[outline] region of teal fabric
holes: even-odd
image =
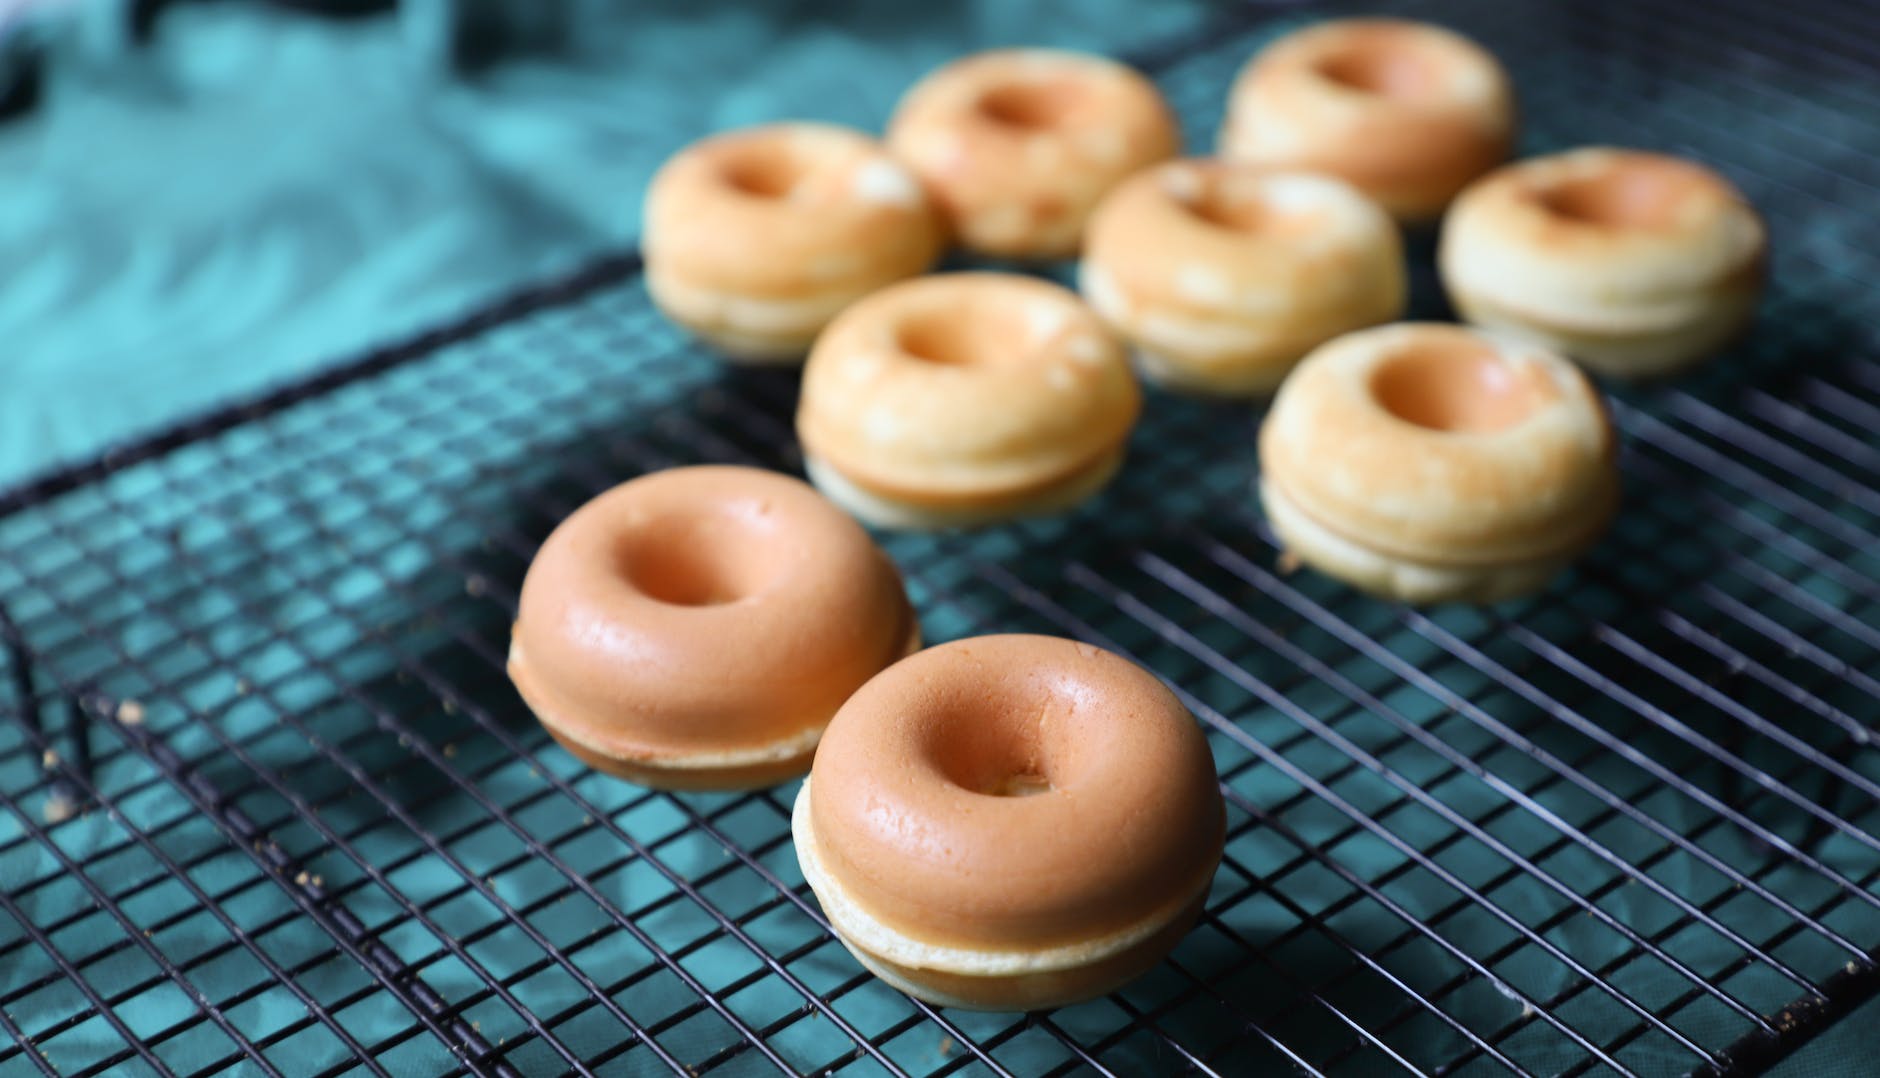
[[[640,5],[631,18],[604,18],[604,5],[569,3],[560,17],[528,5],[409,3],[398,16],[337,23],[239,4],[175,8],[141,45],[117,31],[111,4],[51,29],[50,77],[42,108],[0,132],[0,483],[426,326],[504,290],[633,242],[640,188],[659,159],[702,130],[795,114],[878,126],[901,85],[945,56],[986,44],[1040,41],[1116,52],[1193,29],[1205,14],[1200,3],[1007,5],[985,0],[953,9],[775,4],[690,18],[691,4]],[[327,600],[395,625],[410,612],[346,574],[354,560],[339,549],[313,552],[313,566],[255,567],[254,593],[289,620]],[[90,492],[62,508],[91,543],[120,554],[108,524],[123,497],[164,527],[199,528],[202,547],[240,546],[131,479],[114,493]],[[1782,1068],[1788,1077],[1872,1075],[1880,1014],[1871,1007]],[[586,370],[544,373],[572,399],[596,384],[653,404],[714,393],[701,366],[674,367],[656,391],[610,374],[589,350]],[[658,836],[678,826],[663,801],[636,809],[629,792],[568,766],[563,775],[637,836]],[[217,489],[257,445],[237,436],[166,465]],[[262,655],[253,678],[288,677],[280,701],[318,726],[328,687],[292,677],[296,658]],[[67,540],[39,520],[10,521],[7,548],[36,551],[33,571],[55,577]],[[229,710],[232,733],[267,729],[276,717],[220,681],[188,706]],[[525,333],[463,347],[445,361],[465,385],[484,348],[502,362],[527,363],[532,339]],[[410,520],[471,547],[477,532],[413,493]],[[226,614],[182,580],[150,585],[209,626]],[[132,1009],[136,1028],[159,1028],[189,1003],[154,992]],[[910,537],[894,553],[945,582],[945,548]],[[50,855],[29,844],[4,866],[14,880],[58,875]],[[1221,412],[1157,401],[1170,443],[1185,423],[1226,422]],[[1613,942],[1576,920],[1559,928],[1557,942],[1595,955]],[[382,557],[394,579],[421,579],[421,552],[394,545]],[[295,1014],[295,1001],[271,994],[243,1021],[262,1027]],[[316,995],[338,994],[361,978],[342,968],[321,968]],[[112,825],[92,819],[63,832],[76,854]],[[174,706],[151,720],[169,738],[197,737]],[[1469,1013],[1499,1016],[1509,1003],[1483,982]],[[333,601],[303,594],[295,573],[336,580]],[[673,855],[690,871],[721,855],[707,842]],[[212,892],[249,869],[213,863],[201,882]],[[490,780],[499,791],[526,790],[536,777],[517,768]],[[384,662],[378,648],[334,642],[344,661]],[[905,1012],[891,993],[868,1004],[883,1026]],[[73,1005],[72,992],[49,988],[35,1003],[49,1014]],[[1353,842],[1349,856],[1374,870],[1394,855]],[[940,639],[983,623],[934,617],[927,629]],[[154,797],[138,805],[140,826],[179,810]],[[611,318],[623,307],[647,318],[641,295],[599,300]],[[634,901],[658,894],[659,880],[616,881]],[[463,744],[459,768],[498,755],[487,744]],[[1509,894],[1524,916],[1546,909],[1546,895]],[[410,852],[404,835],[372,848],[389,861]],[[1205,81],[1212,96],[1237,57],[1222,57]],[[111,675],[110,656],[86,655],[85,675]],[[1520,962],[1501,972],[1524,990],[1543,994],[1551,985],[1522,983]],[[423,627],[403,626],[406,649],[431,645]],[[300,449],[317,460],[320,427],[309,422]],[[853,971],[838,955],[823,970],[832,985]],[[414,1073],[449,1064],[433,1056],[402,1061]],[[319,490],[335,503],[334,530],[348,528],[338,492]],[[592,438],[598,412],[566,423]],[[176,932],[214,938],[215,926],[184,923]],[[501,885],[528,899],[526,870]],[[413,875],[398,882],[418,895],[436,883]],[[259,887],[253,903],[286,903],[271,887]],[[450,720],[430,715],[441,743],[453,736]],[[979,552],[996,563],[1002,538],[994,534]],[[682,942],[692,925],[652,925]],[[540,995],[543,1009],[564,1004],[553,985]],[[1376,924],[1340,924],[1362,942]],[[43,969],[11,968],[0,979],[37,977]],[[127,950],[123,977],[147,973]],[[1433,911],[1447,892],[1432,885],[1423,896]],[[557,334],[573,337],[584,329],[551,318]],[[442,962],[436,978],[473,982]],[[922,1044],[924,1064],[952,1049]],[[293,742],[280,748],[289,762],[308,750]],[[624,965],[645,960],[614,941]],[[439,472],[462,464],[438,449]],[[452,430],[468,438],[480,415]],[[354,459],[367,487],[378,477]],[[423,1037],[408,1052],[437,1050]]]
[[[1880,1073],[1880,999],[1858,1009],[1806,1047],[1770,1071],[1770,1078],[1869,1078]]]
[[[1025,7],[988,1],[953,6],[759,4],[694,18],[692,3],[636,4],[632,15],[608,17],[603,4],[412,3],[397,17],[334,21],[238,3],[169,8],[142,46],[123,34],[121,4],[100,4],[41,27],[52,46],[42,107],[0,128],[0,485],[346,355],[420,330],[512,287],[633,241],[642,187],[656,164],[682,142],[715,128],[797,115],[879,126],[902,85],[941,60],[971,47],[1040,41],[1107,50],[1193,27],[1205,7],[1195,0],[1147,5],[1120,18],[1120,5],[1061,2]]]

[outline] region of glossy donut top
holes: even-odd
[[[714,754],[759,748],[821,727],[854,689],[906,651],[915,623],[897,571],[862,528],[800,480],[752,468],[701,465],[654,473],[617,486],[577,509],[545,541],[524,579],[515,629],[513,674],[537,713],[589,748],[620,759],[655,759],[681,754]]]
[[[812,769],[809,806],[820,858],[845,895],[881,923],[922,943],[961,947],[1044,949],[1112,933],[1181,907],[1202,887],[1220,858],[1225,816],[1207,743],[1191,716],[1157,678],[1119,657],[1091,646],[1053,637],[1012,635],[960,640],[925,650],[885,671],[857,692],[832,721]]]
[[[1449,325],[1405,323],[1352,333],[1326,344],[1305,359],[1281,387],[1259,437],[1264,474],[1309,516],[1378,550],[1439,564],[1483,564],[1526,560],[1567,549],[1606,523],[1617,493],[1614,435],[1603,404],[1587,378],[1569,362],[1549,352]]]
[[[961,273],[930,276],[884,288],[846,309],[819,337],[805,367],[796,427],[804,448],[865,487],[917,501],[1016,493],[1050,484],[1104,459],[1124,442],[1140,410],[1141,396],[1121,346],[1072,292],[1044,280],[1012,274]]]
[[[1222,155],[1268,165],[1331,173],[1350,181],[1402,220],[1432,219],[1465,184],[1507,157],[1512,144],[1515,115],[1512,89],[1502,65],[1473,41],[1441,27],[1399,19],[1363,18],[1324,22],[1279,39],[1250,61],[1235,83],[1221,140]]]
[[[930,266],[944,245],[944,228],[922,185],[875,140],[857,131],[830,124],[790,122],[730,131],[693,143],[668,160],[653,177],[645,200],[642,247],[649,266],[684,277],[694,286],[720,288],[742,295],[786,299],[918,274]]]
[[[1153,84],[1129,67],[1096,55],[1048,49],[1010,49],[979,53],[947,64],[918,82],[900,101],[887,132],[888,145],[925,181],[947,213],[965,246],[985,253],[1013,257],[1058,257],[1074,253],[1087,214],[1108,188],[1136,169],[1177,153],[1180,137],[1174,118]]]
[[[1157,165],[1130,178],[1108,195],[1092,219],[1086,241],[1086,274],[1099,273],[1098,287],[1116,285],[1134,299],[1189,312],[1306,321],[1318,312],[1337,312],[1355,303],[1370,305],[1381,279],[1403,280],[1402,245],[1394,220],[1348,184],[1328,176],[1274,171],[1242,163],[1192,159]]]
[[[1624,305],[1653,325],[1672,312],[1652,310],[1654,304],[1676,306],[1694,291],[1758,285],[1766,240],[1762,219],[1727,180],[1697,163],[1658,153],[1599,147],[1524,160],[1499,169],[1464,191],[1445,222],[1440,257],[1450,285],[1507,298],[1526,309],[1610,315],[1613,305]]]

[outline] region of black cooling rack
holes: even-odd
[[[890,537],[931,639],[1026,629],[1080,636],[1135,657],[1171,681],[1209,730],[1230,812],[1229,852],[1201,924],[1162,967],[1112,998],[1043,1015],[936,1012],[878,984],[832,941],[787,842],[791,787],[744,795],[664,796],[587,773],[534,726],[500,672],[516,588],[538,541],[587,496],[645,470],[708,459],[795,468],[790,376],[722,370],[657,320],[629,255],[503,302],[459,323],[0,496],[0,639],[0,1070],[10,1073],[536,1074],[557,1072],[1122,1073],[1167,1072],[1748,1073],[1784,1056],[1880,990],[1880,378],[1880,253],[1873,243],[1880,146],[1880,10],[1858,5],[1476,3],[1406,5],[1478,35],[1517,71],[1531,151],[1602,140],[1660,147],[1715,162],[1767,211],[1778,243],[1773,294],[1750,341],[1691,380],[1618,395],[1629,492],[1616,533],[1544,597],[1496,608],[1419,611],[1378,603],[1310,574],[1286,576],[1250,496],[1255,418],[1246,408],[1155,396],[1116,487],[1076,516],[968,534]],[[1141,56],[1206,146],[1231,74],[1255,46],[1304,15],[1237,8],[1204,35]],[[1416,314],[1439,317],[1426,236],[1414,242]]]

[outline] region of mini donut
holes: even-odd
[[[1311,349],[1336,335],[1400,318],[1407,298],[1402,243],[1392,218],[1349,185],[1328,176],[1266,171],[1253,166],[1206,160],[1188,160],[1151,167],[1111,191],[1091,219],[1080,269],[1080,291],[1109,325],[1135,346],[1137,365],[1148,379],[1176,389],[1227,395],[1270,393],[1291,367]]]
[[[1766,232],[1760,216],[1727,180],[1699,164],[1660,154],[1609,148],[1589,148],[1510,164],[1473,185],[1458,199],[1445,223],[1439,247],[1439,270],[1451,300],[1469,322],[1529,339],[1571,356],[1602,375],[1647,378],[1672,373],[1712,354],[1744,331],[1754,314],[1765,282]]]
[[[1065,509],[1098,491],[1119,468],[1142,401],[1122,347],[1072,292],[1044,280],[1009,274],[959,272],[892,285],[845,310],[819,339],[805,367],[796,425],[810,479],[829,497],[869,523],[889,528],[935,528],[971,525]]]
[[[798,122],[766,125],[729,132],[695,142],[668,160],[656,173],[646,194],[641,244],[648,290],[659,310],[733,360],[762,363],[799,362],[820,329],[847,304],[885,284],[922,273],[932,266],[945,246],[944,226],[921,184],[876,141],[856,131],[834,125]]]
[[[1612,425],[1597,391],[1573,364],[1540,348],[1442,324],[1395,324],[1339,337],[1308,356],[1282,385],[1260,433],[1261,501],[1282,546],[1292,557],[1376,595],[1412,602],[1494,602],[1539,590],[1605,530],[1616,508],[1619,486]]]
[[[592,767],[649,786],[670,789],[735,789],[767,785],[804,772],[829,718],[858,686],[918,645],[918,625],[896,569],[863,530],[800,480],[748,467],[700,466],[671,469],[629,481],[588,502],[554,529],[527,570],[509,652],[508,673],[525,701],[555,740]]]
[[[1175,155],[1181,142],[1177,122],[1154,85],[1131,68],[1099,56],[1046,48],[986,51],[946,64],[912,87],[897,106],[886,135],[889,146],[929,186],[963,247],[986,256],[1025,259],[1059,258],[1074,255],[1088,214],[1109,187],[1143,166]]]
[[[1515,101],[1508,74],[1491,54],[1467,38],[1438,26],[1387,17],[1327,21],[1282,37],[1251,59],[1234,84],[1218,144],[1221,156],[1271,167],[1330,173],[1349,181],[1407,224],[1433,220],[1466,184],[1507,158],[1515,130]]]
[[[1224,847],[1224,809],[1207,740],[1180,702],[1154,676],[1124,659],[1089,645],[1047,636],[1001,635],[954,641],[905,659],[869,682],[838,712],[794,805],[792,831],[799,864],[839,938],[862,964],[894,987],[935,1004],[982,1010],[1038,1010],[1105,994],[1156,964],[1186,933],[1203,905]]]

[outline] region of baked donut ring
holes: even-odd
[[[1080,274],[1080,291],[1110,326],[1134,344],[1138,367],[1148,379],[1178,389],[1226,395],[1267,394],[1310,349],[1342,333],[1392,320],[1403,314],[1407,281],[1398,227],[1380,208],[1344,182],[1327,176],[1266,171],[1253,166],[1209,160],[1187,160],[1154,166],[1124,182],[1102,201],[1089,226]]]
[[[1156,677],[1116,655],[1085,644],[1046,636],[1004,635],[961,640],[931,648],[891,667],[859,690],[836,716],[795,803],[792,831],[800,867],[841,940],[862,964],[900,990],[937,1004],[984,1010],[1041,1010],[1101,995],[1148,969],[1178,943],[1201,909],[1224,847],[1224,810],[1207,741],[1184,707]]]
[[[896,569],[861,528],[797,479],[752,468],[698,465],[650,474],[615,487],[582,506],[551,533],[525,574],[507,669],[524,700],[555,739],[590,766],[648,786],[672,789],[734,789],[771,784],[806,770],[824,727],[843,701],[868,678],[917,647],[919,629]]]
[[[1048,259],[1074,255],[1089,211],[1111,186],[1144,165],[1175,155],[1181,139],[1175,119],[1155,86],[1128,66],[1095,55],[1048,49],[1014,49],[983,52],[952,62],[925,77],[904,95],[888,125],[887,144],[929,185],[963,247],[981,254],[1007,258]]]
[[[1513,143],[1516,107],[1508,74],[1493,56],[1469,39],[1437,26],[1389,17],[1326,21],[1280,38],[1248,62],[1233,87],[1218,144],[1220,156],[1275,168],[1329,173],[1347,180],[1407,224],[1433,220],[1467,183],[1507,158]]]
[[[884,284],[920,274],[932,266],[945,246],[944,227],[924,189],[878,142],[857,131],[835,125],[796,122],[758,126],[717,135],[692,144],[667,161],[654,176],[645,198],[642,245],[648,291],[661,311],[735,361],[770,363],[799,362],[818,332],[843,307]]]
[[[873,525],[895,528],[934,528],[970,525],[1064,509],[1099,490],[1119,467],[1142,400],[1122,347],[1072,292],[1043,280],[1010,274],[962,273],[926,277],[885,288],[843,312],[817,342],[805,369],[796,423],[810,479],[830,498]]]
[[[1522,161],[1499,170],[1464,191],[1444,224],[1438,265],[1450,298],[1465,319],[1528,339],[1571,356],[1602,375],[1646,378],[1672,373],[1714,353],[1747,328],[1763,291],[1766,231],[1758,214],[1726,179],[1697,164],[1662,154],[1607,148],[1590,148]]]
[[[1284,549],[1301,561],[1374,594],[1412,602],[1497,601],[1538,590],[1607,528],[1619,496],[1614,433],[1602,401],[1585,376],[1572,363],[1544,350],[1443,324],[1397,324],[1342,336],[1309,355],[1282,385],[1260,433],[1262,503]]]

